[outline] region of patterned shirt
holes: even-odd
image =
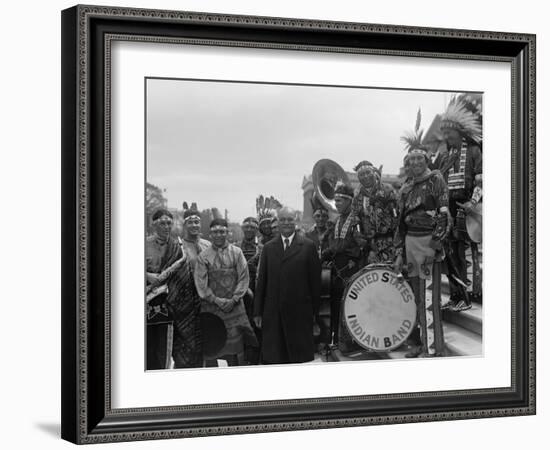
[[[393,234],[397,226],[398,214],[398,199],[394,189],[391,185],[384,183],[380,183],[371,189],[366,188],[362,186],[354,196],[353,203],[353,210],[357,212],[360,218],[365,235],[369,239],[377,236],[384,235]]]
[[[209,285],[209,277],[216,277],[216,270],[235,269],[237,276],[237,283],[233,293],[232,299],[236,301],[244,296],[249,286],[249,276],[247,262],[240,248],[232,244],[226,244],[226,246],[219,248],[211,246],[201,252],[197,258],[194,275],[196,287],[200,297],[208,301],[213,302],[216,297]]]
[[[429,172],[417,179],[413,179],[407,180],[401,189],[399,195],[399,208],[400,212],[399,223],[396,233],[394,242],[395,248],[403,248],[406,234],[410,233],[420,235],[427,235],[431,234],[435,231],[437,224],[437,218],[442,208],[448,208],[449,202],[448,188],[440,172],[427,170]]]
[[[450,148],[448,157],[441,167],[441,171],[446,178],[449,188],[450,198],[460,201],[465,201],[470,199],[474,186],[474,182],[476,175],[482,174],[482,156],[480,148],[476,145],[468,144],[464,139],[460,148]]]

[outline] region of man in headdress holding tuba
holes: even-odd
[[[331,301],[331,332],[332,342],[338,345],[340,350],[345,353],[352,350],[353,342],[341,320],[340,315],[342,295],[346,286],[347,281],[360,269],[363,258],[363,249],[367,243],[362,233],[361,226],[358,216],[352,211],[353,187],[338,181],[334,191],[335,206],[339,215],[335,225],[331,232],[325,235],[325,249],[322,253],[321,262],[328,262],[332,264],[330,293]]]

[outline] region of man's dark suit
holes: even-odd
[[[314,358],[313,326],[314,314],[318,308],[320,297],[321,266],[315,244],[307,238],[295,234],[289,249],[284,252],[282,239],[278,237],[264,245],[258,270],[258,277],[255,294],[254,315],[262,317],[262,358],[264,362],[274,364],[307,362]]]

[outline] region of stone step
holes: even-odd
[[[450,356],[482,356],[482,339],[481,335],[473,332],[461,327],[460,325],[445,322],[443,328],[445,343]]]
[[[362,351],[353,352],[349,354],[344,355],[338,348],[332,348],[329,352],[326,361],[329,362],[351,362],[355,361],[376,360],[380,360],[380,354],[376,352]]]
[[[459,312],[454,312],[446,309],[443,313],[443,319],[447,322],[457,325],[480,336],[482,335],[482,308],[480,304],[472,303],[472,309]]]

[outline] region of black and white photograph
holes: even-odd
[[[541,429],[536,374],[545,364],[537,357],[536,297],[536,160],[538,92],[545,87],[536,82],[543,22],[522,8],[504,6],[495,19],[494,9],[468,0],[449,13],[436,2],[369,5],[348,11],[344,4],[331,4],[331,11],[294,2],[291,11],[252,2],[253,8],[185,2],[148,5],[67,5],[61,13],[61,168],[61,235],[61,301],[59,327],[37,314],[60,337],[61,438],[76,444],[187,439],[201,446],[249,443],[254,447],[292,448],[320,443],[328,449],[360,441],[387,448],[389,442],[419,449],[431,440],[456,449],[476,443],[520,448]],[[35,197],[47,189],[41,183],[21,205],[48,205]],[[52,233],[21,234],[28,242],[46,244]],[[34,272],[7,261],[33,281]],[[46,384],[29,378],[27,389]],[[10,335],[21,337],[19,323]]]
[[[483,92],[468,92],[391,88],[149,77],[145,79],[145,165],[144,196],[145,212],[144,311],[146,371],[290,364],[368,363],[401,359],[483,357]]]

